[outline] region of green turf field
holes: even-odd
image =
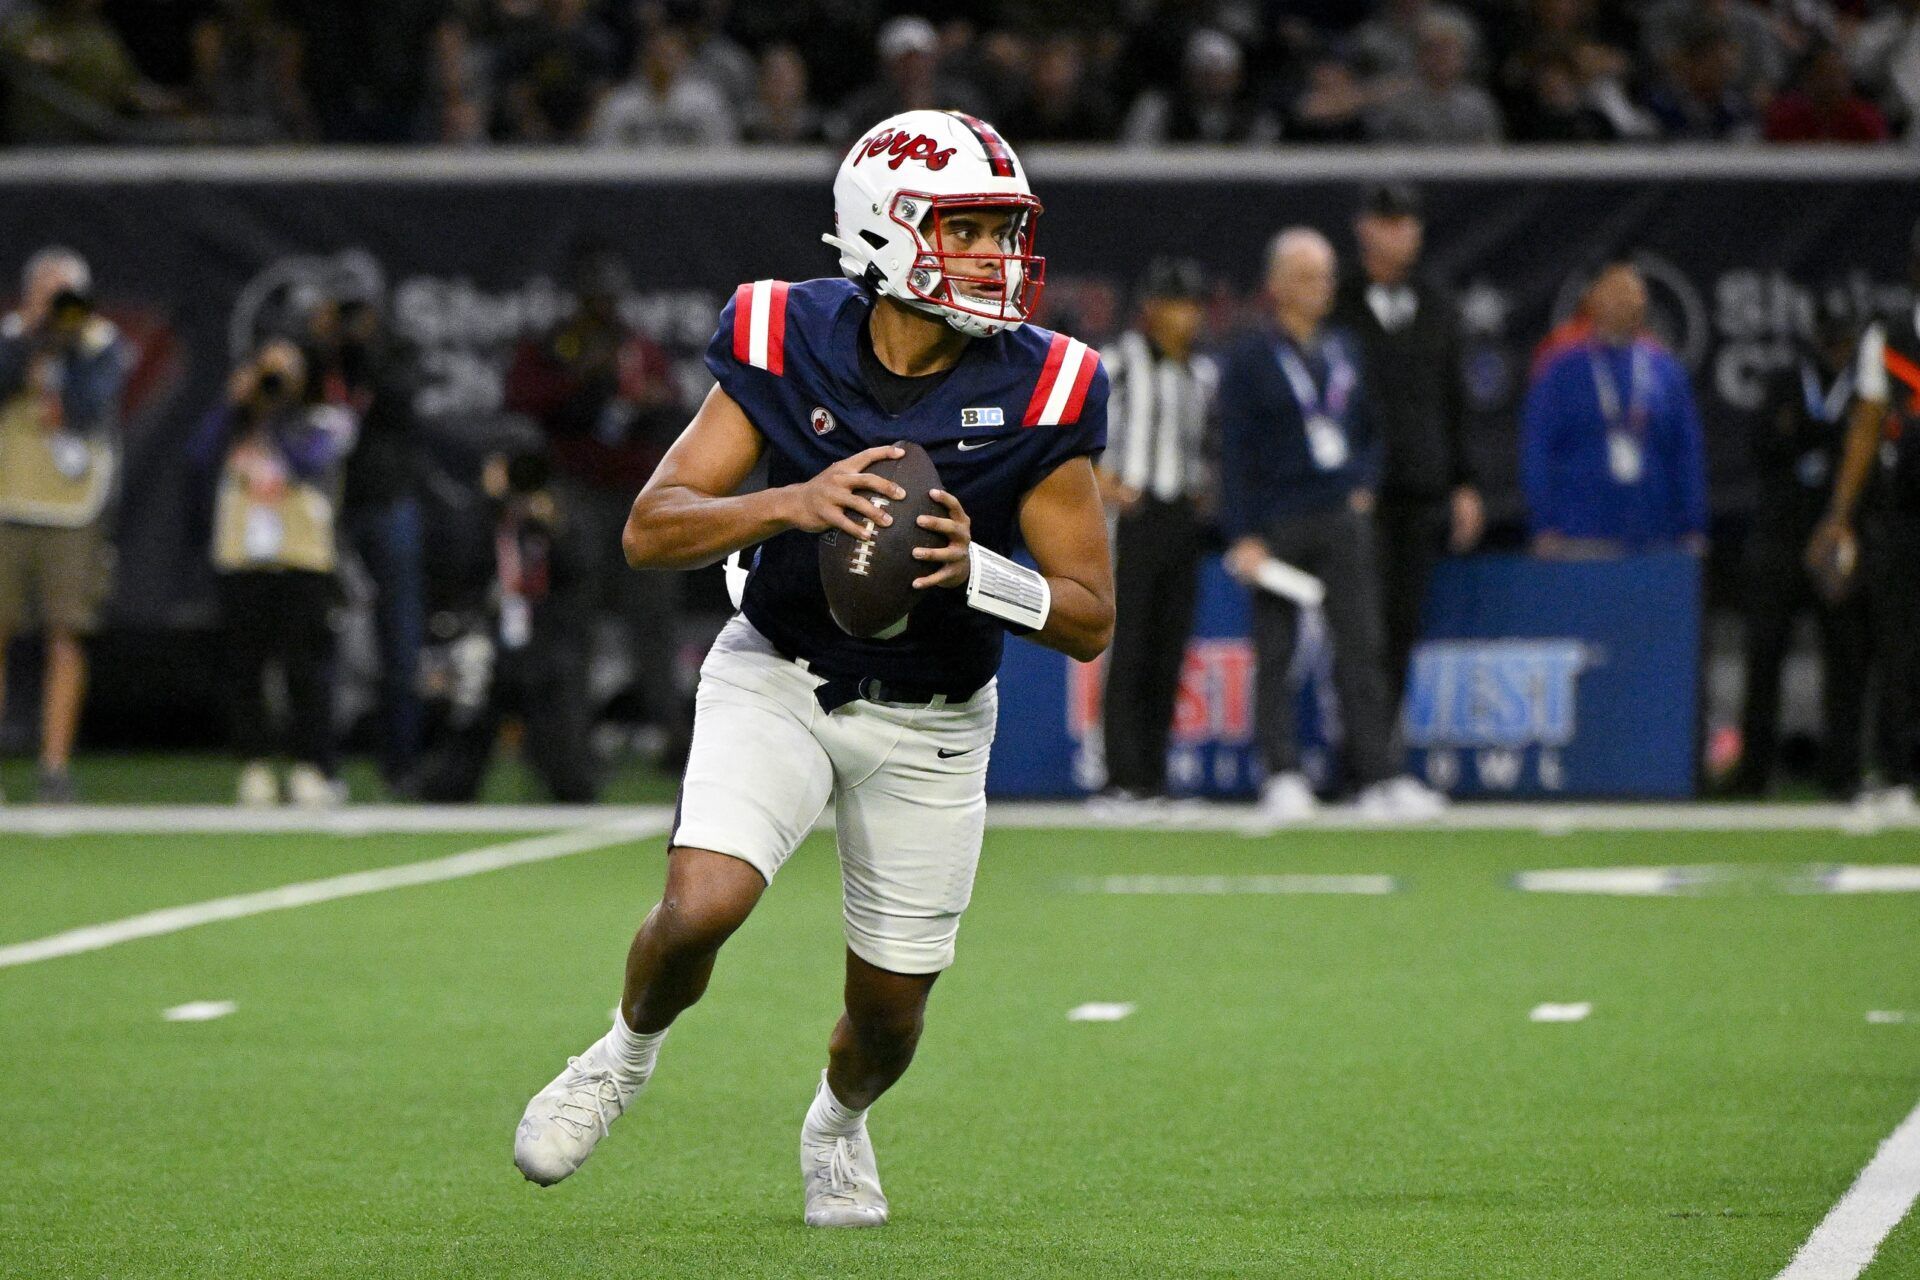
[[[992,830],[955,971],[937,987],[919,1063],[871,1119],[895,1221],[879,1232],[817,1233],[800,1226],[796,1132],[823,1059],[842,957],[830,839],[803,848],[723,958],[708,999],[674,1030],[651,1088],[577,1177],[548,1191],[524,1183],[510,1164],[511,1132],[527,1097],[604,1028],[627,938],[659,883],[662,840],[230,921],[0,971],[0,1109],[7,1137],[0,1191],[0,1276],[1392,1277],[1425,1280],[1771,1280],[1920,1097],[1920,894],[1786,895],[1755,879],[1696,897],[1626,898],[1521,894],[1510,879],[1526,868],[1672,863],[1920,862],[1920,837],[1783,833],[1316,832],[1255,840],[1212,833]],[[509,835],[0,837],[0,947],[140,911],[503,843]],[[1088,876],[1391,874],[1399,890],[1383,896],[1085,893]],[[1883,1245],[1868,1280],[1920,1277],[1920,1222],[1909,1216]],[[198,999],[238,1003],[216,1022],[167,1023],[160,1010]],[[1095,1000],[1135,1004],[1122,1022],[1073,1023],[1067,1010]],[[1540,1002],[1592,1002],[1585,1022],[1529,1022]],[[1869,1024],[1870,1009],[1913,1016]]]

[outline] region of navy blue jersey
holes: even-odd
[[[898,415],[887,415],[869,392],[859,366],[859,346],[873,297],[845,278],[796,282],[763,281],[742,285],[724,311],[705,360],[724,391],[739,404],[765,439],[769,487],[803,483],[834,463],[868,448],[907,439],[927,449],[946,487],[968,511],[975,543],[1011,555],[1016,541],[1018,507],[1024,495],[1064,461],[1105,448],[1108,379],[1094,351],[1079,341],[1032,325],[970,342],[963,356],[935,387]],[[819,577],[817,535],[790,529],[758,547],[743,600],[743,613],[777,648],[827,677],[873,678],[961,697],[986,683],[998,669],[1004,637],[1003,623],[966,605],[963,590],[934,589],[917,605],[904,632],[890,640],[851,638],[832,621]]]

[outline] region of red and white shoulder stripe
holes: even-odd
[[[1052,338],[1045,362],[1023,418],[1023,426],[1064,425],[1077,423],[1099,362],[1099,355],[1082,341],[1057,333]]]
[[[737,360],[779,376],[784,373],[784,336],[786,324],[786,306],[789,284],[783,281],[761,280],[739,285],[734,298],[733,353]]]

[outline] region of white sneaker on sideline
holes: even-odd
[[[1448,807],[1448,799],[1412,776],[1404,774],[1366,787],[1357,797],[1356,807],[1361,816],[1371,819],[1395,821],[1429,821],[1439,817]]]
[[[236,802],[239,807],[257,809],[270,808],[278,805],[280,801],[279,783],[270,764],[263,761],[250,761],[242,766],[237,783]]]
[[[289,770],[287,782],[288,802],[301,809],[328,809],[338,807],[344,803],[344,786],[328,778],[315,766],[304,763],[295,765]]]
[[[800,1157],[805,1193],[804,1222],[811,1227],[872,1227],[886,1224],[890,1210],[878,1178],[876,1160],[863,1118],[859,1131],[851,1137],[836,1137],[815,1130],[803,1122]],[[820,1089],[827,1089],[823,1071]]]
[[[1264,822],[1273,826],[1292,825],[1312,819],[1319,812],[1319,804],[1304,774],[1297,772],[1287,772],[1270,777],[1263,786],[1258,812]]]
[[[646,1082],[624,1082],[613,1070],[604,1037],[578,1056],[569,1058],[565,1070],[531,1099],[515,1132],[514,1163],[528,1180],[545,1187],[556,1184],[578,1170]]]

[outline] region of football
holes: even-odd
[[[929,493],[942,485],[939,474],[927,452],[915,443],[896,441],[905,454],[898,459],[881,459],[867,471],[894,481],[907,492],[898,502],[869,492],[866,496],[894,517],[891,526],[868,525],[874,536],[867,541],[833,529],[820,536],[818,569],[833,621],[849,634],[860,638],[886,638],[903,624],[920,594],[911,586],[914,580],[935,570],[936,564],[914,558],[914,548],[945,546],[946,536],[918,527],[918,517],[924,514],[944,515],[946,510]]]

